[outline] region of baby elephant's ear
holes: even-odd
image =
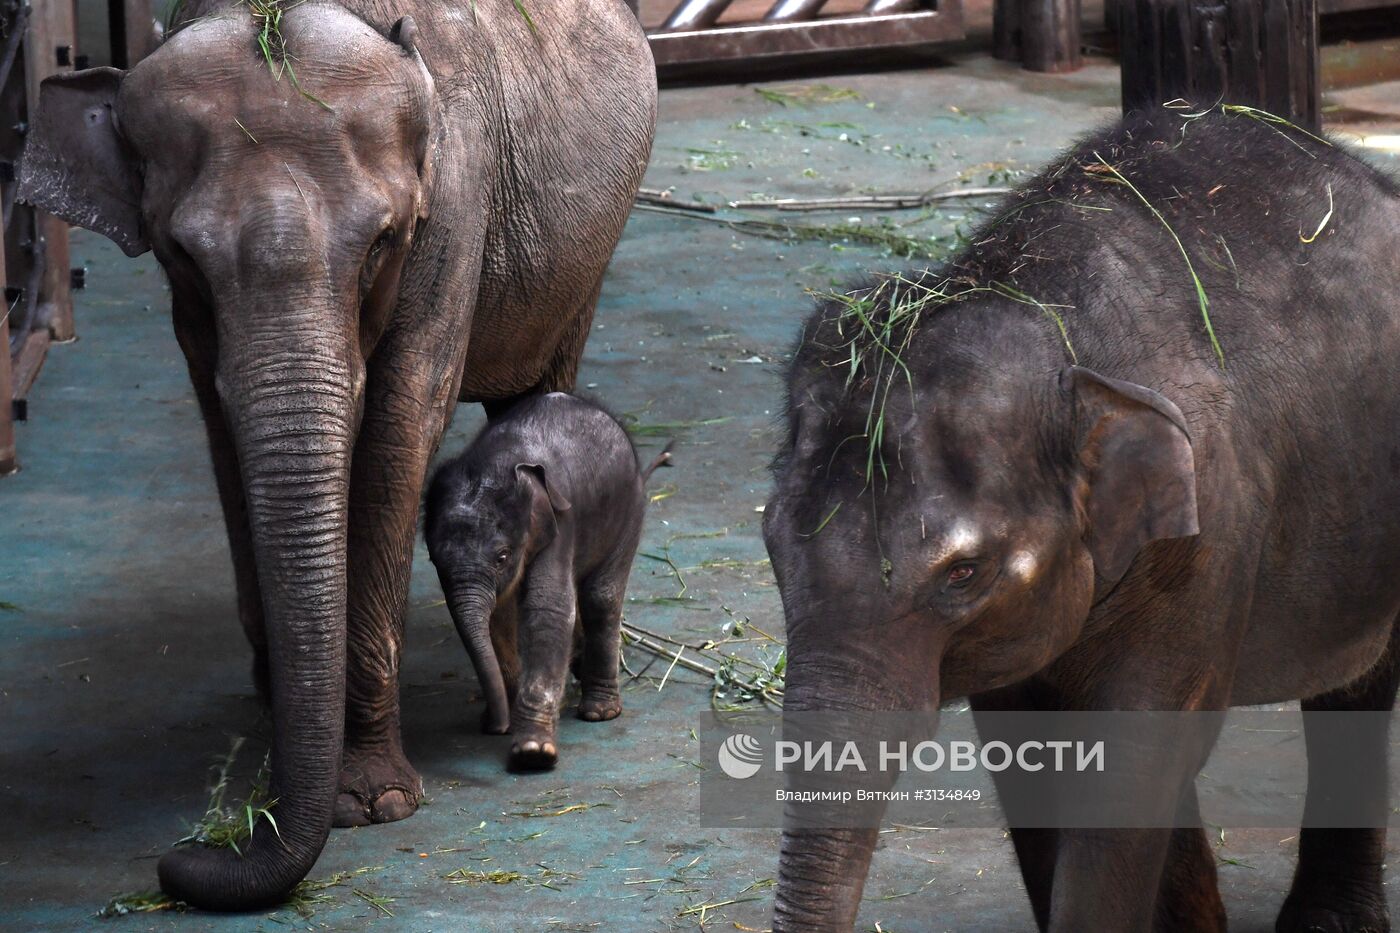
[[[549,482],[543,465],[539,464],[521,463],[515,467],[517,478],[521,481],[531,485],[536,486],[546,494],[553,511],[557,514],[570,510],[571,504],[556,487]]]
[[[1175,404],[1161,394],[1143,386],[1107,377],[1074,365],[1061,373],[1061,388],[1073,393],[1080,474],[1084,479],[1082,506],[1089,521],[1089,546],[1097,574],[1112,582],[1121,578],[1142,546],[1154,540],[1191,536],[1199,533],[1193,451],[1184,417]]]

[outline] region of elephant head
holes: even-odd
[[[570,503],[550,481],[542,464],[515,463],[512,456],[488,470],[470,462],[472,451],[461,460],[448,463],[435,474],[426,499],[425,537],[440,579],[451,616],[472,660],[488,704],[482,726],[487,733],[504,734],[510,730],[510,708],[502,672],[490,638],[490,618],[498,602],[510,598],[521,582],[530,561],[557,536],[556,516],[571,509]]]
[[[1070,365],[1032,309],[989,298],[925,311],[915,334],[865,348],[851,339],[861,328],[830,307],[809,324],[788,379],[789,439],[775,465],[776,488],[764,511],[764,534],[782,596],[789,643],[785,711],[936,712],[941,702],[1024,680],[1050,663],[1079,637],[1093,602],[1113,587],[1145,544],[1198,533],[1193,452],[1182,412],[1159,392]],[[791,814],[782,841],[774,930],[851,930],[876,840],[876,830],[797,827]],[[881,353],[900,353],[899,367],[884,358],[884,382],[875,366]]]
[[[19,196],[47,212],[110,237],[131,257],[152,249],[171,282],[176,325],[192,369],[208,372],[238,457],[267,628],[274,721],[272,796],[277,799],[276,827],[263,823],[244,852],[182,848],[164,856],[159,869],[164,890],[201,908],[244,909],[276,903],[307,873],[329,834],[342,749],[345,693],[347,521],[351,459],[363,408],[366,362],[388,324],[417,223],[427,212],[438,107],[433,82],[414,46],[411,19],[381,32],[335,4],[289,4],[272,36],[250,7],[237,2],[184,22],[156,52],[128,72],[103,67],[45,80],[23,158]]]

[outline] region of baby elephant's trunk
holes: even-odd
[[[671,454],[674,444],[674,440],[668,442],[666,446],[663,450],[641,473],[642,480],[644,484],[649,480],[653,472],[658,468],[664,465],[669,465],[671,460]]]
[[[449,573],[441,572],[440,577],[451,616],[472,661],[486,701],[486,709],[482,725],[483,731],[492,734],[506,734],[509,730],[510,722],[509,704],[503,676],[490,636],[490,620],[495,607],[496,593],[492,586],[465,584],[450,578]]]

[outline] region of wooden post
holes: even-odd
[[[124,69],[132,67],[154,50],[155,31],[152,0],[108,0],[108,17],[112,66]]]
[[[0,302],[0,477],[13,472],[18,468],[13,419],[13,391],[9,341],[8,308]],[[4,288],[4,251],[0,248],[0,294]]]
[[[1026,69],[1041,72],[1062,72],[1076,70],[1082,66],[1081,15],[1081,0],[995,0],[994,19],[993,55],[1003,60],[1020,61]]]
[[[1180,98],[1207,107],[1219,101],[1258,107],[1316,132],[1320,127],[1320,101],[1317,0],[1135,0],[1123,0],[1118,5],[1122,70],[1122,102],[1124,111],[1151,107]]]
[[[76,10],[74,0],[51,0],[33,5],[24,46],[29,112],[37,111],[40,82],[50,75],[72,71],[76,61]],[[39,289],[39,318],[46,322],[52,338],[57,342],[75,339],[70,278],[70,256],[67,224],[49,215],[36,211],[35,222],[36,250],[42,249],[45,255],[45,266]]]

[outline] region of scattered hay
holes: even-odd
[[[695,429],[729,422],[732,418],[728,416],[685,421],[650,423],[642,423],[639,412],[629,412],[621,414],[618,419],[626,431],[634,438],[674,437],[687,434]]]
[[[250,839],[257,823],[266,819],[280,840],[280,831],[271,812],[278,800],[269,797],[270,755],[265,756],[246,799],[232,803],[226,803],[230,772],[245,741],[244,737],[234,737],[229,753],[217,767],[217,775],[204,816],[194,824],[189,834],[173,845],[196,844],[211,848],[231,848],[241,856],[240,844]]]
[[[304,919],[310,919],[315,913],[318,906],[335,900],[325,891],[343,885],[351,879],[383,870],[384,866],[374,866],[336,873],[324,879],[305,879],[297,885],[282,906],[295,912]],[[168,911],[184,912],[191,909],[188,905],[159,891],[126,893],[113,898],[95,914],[98,918],[109,919],[135,913],[148,913]],[[385,911],[394,898],[376,897],[356,889],[352,893],[370,902],[378,909]]]
[[[902,226],[882,216],[876,225],[848,221],[829,224],[803,224],[689,211],[639,202],[634,209],[721,224],[736,232],[746,235],[792,243],[801,242],[822,242],[831,244],[833,248],[851,246],[875,247],[888,256],[908,260],[925,259],[936,260],[944,258],[962,241],[955,235],[950,246],[941,245],[937,236],[917,236],[904,232],[905,228],[920,223],[923,218]]]
[[[160,891],[124,893],[113,898],[102,908],[95,913],[98,918],[111,919],[133,913],[149,913],[167,911],[186,911],[190,908],[182,902],[177,901]]]
[[[393,911],[388,908],[394,902],[395,898],[377,895],[367,892],[362,889],[352,889],[352,894],[365,902],[385,916],[394,917]]]
[[[536,863],[534,872],[528,873],[517,870],[479,870],[460,868],[448,873],[442,877],[450,884],[492,885],[503,886],[519,883],[528,888],[544,888],[557,891],[582,877],[576,873],[555,869],[543,863]]]
[[[754,92],[767,101],[783,107],[796,106],[810,106],[816,103],[830,103],[859,100],[862,96],[853,89],[839,87],[824,83],[811,85],[790,85],[782,87],[754,87]]]
[[[305,920],[314,916],[317,905],[333,902],[334,898],[325,892],[333,888],[340,887],[352,879],[384,870],[383,865],[338,872],[324,879],[305,879],[294,888],[284,906],[294,911]],[[385,898],[386,903],[392,902],[393,898]],[[351,893],[359,894],[357,890]]]
[[[1335,206],[1332,186],[1329,181],[1326,185],[1326,192],[1328,200],[1328,209],[1315,230],[1311,235],[1305,237],[1300,229],[1299,235],[1300,243],[1311,244],[1319,237],[1329,223],[1333,216]]]

